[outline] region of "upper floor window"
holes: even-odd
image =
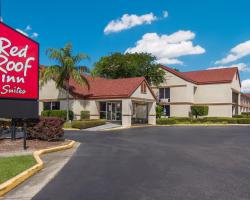
[[[193,89],[193,94],[195,94],[197,90],[197,87],[195,85]]]
[[[159,99],[170,99],[170,88],[159,88]]]
[[[44,102],[43,104],[44,110],[60,110],[60,102],[58,101],[56,102]]]
[[[144,81],[141,86],[141,92],[143,93],[147,93],[147,85]]]

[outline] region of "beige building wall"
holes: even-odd
[[[191,112],[190,106],[192,105],[188,104],[171,104],[170,107],[170,113],[171,117],[189,117],[190,115],[190,110]]]
[[[39,96],[40,96],[39,109],[39,113],[40,115],[43,109],[43,101],[60,101],[60,106],[62,110],[67,110],[66,91],[62,89],[57,89],[54,81],[50,81],[42,87],[40,87]],[[94,100],[87,100],[75,99],[71,94],[70,96],[70,101],[69,99],[70,108],[74,113],[76,119],[80,119],[80,115],[81,111],[86,110],[90,111],[90,115],[91,119],[95,119],[99,118],[99,104]]]
[[[191,110],[190,106],[194,104],[209,105],[209,112],[208,116],[221,117],[232,117],[232,92],[240,93],[239,77],[235,76],[232,83],[212,84],[201,85],[197,85],[184,80],[173,74],[165,70],[165,77],[166,81],[158,87],[170,87],[170,113],[171,117],[189,117]],[[154,90],[159,98],[159,89],[154,86]],[[240,101],[240,94],[239,96],[239,103]]]
[[[122,125],[125,127],[131,127],[131,121],[133,109],[132,101],[140,101],[148,105],[148,119],[149,124],[156,124],[156,118],[155,111],[156,101],[154,97],[149,88],[148,87],[146,93],[141,93],[141,86],[139,86],[129,98],[119,99],[111,99],[89,100],[76,99],[70,95],[70,109],[75,113],[75,119],[80,119],[80,115],[81,111],[85,110],[90,111],[90,119],[100,119],[100,101],[122,101]],[[53,101],[60,101],[60,106],[62,110],[66,110],[67,108],[66,91],[62,89],[62,90],[57,89],[54,81],[50,81],[46,84],[40,88],[40,92],[39,113],[41,114],[43,107],[43,102],[46,101],[50,102]]]
[[[131,98],[139,98],[143,100],[143,99],[147,99],[150,100],[155,101],[155,99],[151,92],[150,92],[149,88],[147,88],[146,93],[142,93],[141,91],[141,87],[143,86],[139,86],[134,92],[131,96]]]

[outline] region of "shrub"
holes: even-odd
[[[163,107],[161,105],[157,105],[156,108],[156,116],[157,118],[161,118],[162,115],[163,117],[164,112],[163,111]]]
[[[237,120],[238,124],[250,124],[250,118],[240,118],[238,119]]]
[[[196,116],[196,118],[199,116],[204,116],[208,115],[209,106],[208,108],[208,106],[204,106],[194,105],[195,106],[191,106],[191,111],[193,116]]]
[[[242,115],[234,115],[233,118],[244,118],[244,116]]]
[[[250,112],[242,112],[241,115],[245,117],[250,117]]]
[[[191,122],[191,118],[187,117],[175,117],[171,119],[175,119],[177,123],[190,123]]]
[[[90,112],[88,111],[81,111],[81,117],[80,115],[81,120],[90,119]]]
[[[59,140],[63,138],[64,132],[62,128],[63,126],[64,120],[60,118],[50,117],[41,117],[38,121],[34,126],[28,125],[27,131],[28,133],[28,138],[33,139],[37,139],[50,141],[55,140]]]
[[[107,122],[105,120],[97,119],[93,120],[88,120],[76,121],[72,121],[71,125],[73,129],[74,128],[81,129],[85,129],[101,125],[103,125]]]
[[[72,128],[71,123],[72,122],[66,122],[63,124],[63,128]]]
[[[173,118],[161,118],[156,120],[157,124],[161,125],[176,124],[176,120]]]
[[[222,123],[233,124],[237,124],[237,118],[225,117],[205,117],[204,119],[203,117],[203,122],[218,123]]]
[[[44,117],[56,117],[61,118],[65,120],[67,119],[67,111],[65,110],[44,110],[43,112],[42,110],[41,116]],[[73,111],[69,111],[69,120],[73,120],[74,115]]]

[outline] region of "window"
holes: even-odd
[[[122,103],[118,102],[100,102],[100,118],[103,119],[114,121],[121,121],[122,117]]]
[[[147,86],[145,82],[143,82],[141,86],[141,91],[142,93],[146,93],[147,91]]]
[[[44,110],[60,110],[60,102],[59,101],[57,102],[44,102],[43,104]]]
[[[170,105],[165,105],[163,106],[164,110],[163,108],[164,114],[164,115],[169,117],[170,115]]]
[[[193,94],[195,94],[197,90],[197,87],[194,86]]]
[[[170,88],[159,88],[159,99],[170,99]]]

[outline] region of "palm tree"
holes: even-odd
[[[50,67],[46,67],[42,73],[41,74],[41,80],[40,85],[42,86],[48,82],[50,80],[54,80],[56,83],[57,88],[66,88],[67,96],[67,122],[69,119],[69,92],[70,88],[69,84],[69,80],[72,79],[81,85],[86,85],[89,89],[89,84],[85,76],[82,76],[82,73],[90,71],[87,67],[78,65],[82,60],[90,58],[89,57],[89,56],[85,54],[80,53],[80,54],[73,55],[72,50],[72,44],[68,43],[62,48],[57,49],[55,48],[49,48],[46,52],[49,58],[57,62],[57,65],[52,66]]]

